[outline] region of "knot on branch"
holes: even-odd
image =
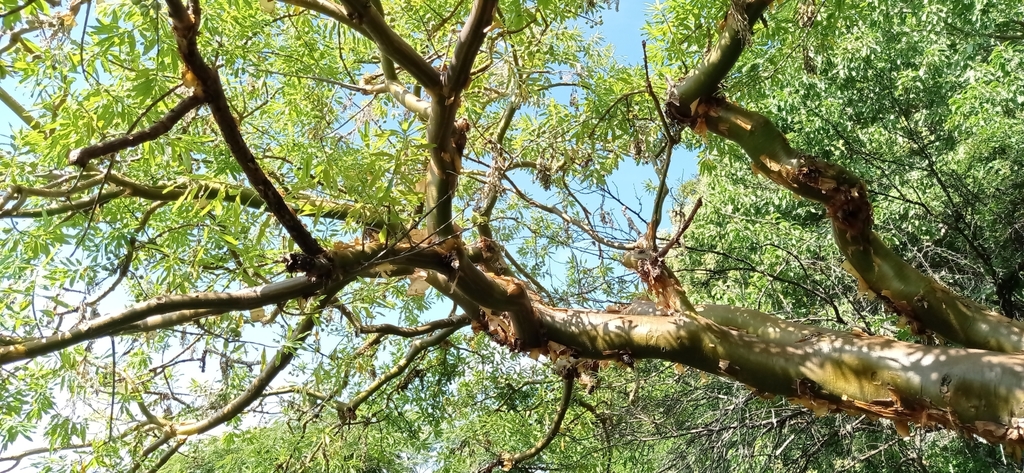
[[[357,420],[357,416],[356,409],[351,406],[347,404],[337,405],[337,414],[339,421],[343,424],[349,424]]]
[[[194,42],[198,34],[201,15],[201,9],[198,0],[190,0],[189,5],[187,7],[179,0],[168,0],[167,3],[169,16],[172,23],[172,29],[179,42]]]
[[[690,76],[673,81],[671,78],[667,79],[667,96],[664,110],[666,117],[671,119],[671,123],[691,128],[694,128],[703,114],[714,109],[727,100],[723,92],[724,88],[723,84],[719,82],[707,87],[702,87],[697,83],[703,78],[698,76]],[[701,95],[691,95],[681,96],[678,90],[705,89],[708,91],[700,90]]]
[[[661,268],[664,263],[663,260],[656,255],[652,255],[650,258],[642,259],[637,261],[635,270],[645,284],[649,287],[654,287],[658,285],[659,276],[662,274]]]
[[[283,257],[281,261],[285,264],[285,270],[290,273],[295,273],[300,272],[304,273],[312,280],[331,278],[333,271],[333,266],[330,261],[322,256],[313,256],[303,253],[289,253]]]
[[[847,170],[841,166],[824,161],[812,156],[800,156],[804,164],[795,170],[790,178],[796,183],[805,185],[820,191],[829,216],[837,227],[853,235],[865,235],[871,228],[873,220],[873,213],[865,185]]]
[[[452,137],[452,143],[454,148],[458,153],[459,157],[463,155],[465,147],[467,143],[467,134],[472,126],[468,119],[464,118],[460,118],[455,121]]]
[[[489,238],[481,237],[467,249],[471,252],[479,251],[479,258],[474,259],[488,271],[498,276],[506,276],[508,268],[502,260],[501,255],[501,249],[495,241]]]

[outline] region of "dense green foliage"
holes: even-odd
[[[247,412],[210,433],[144,452],[160,433],[139,423],[154,414],[174,422],[202,420],[245,392],[316,299],[300,297],[254,310],[234,311],[155,331],[101,338],[0,370],[0,457],[45,445],[56,452],[22,460],[40,471],[119,471],[152,467],[168,448],[180,448],[163,471],[472,471],[532,446],[547,433],[559,408],[563,383],[543,357],[538,363],[465,329],[425,350],[387,385],[372,385],[400,361],[417,339],[359,333],[353,323],[416,326],[461,311],[434,289],[417,296],[414,277],[356,279],[336,296],[345,305],[322,311],[295,361]],[[161,1],[50,3],[38,0],[3,18],[0,72],[7,107],[22,119],[0,148],[0,175],[12,190],[0,202],[0,346],[20,337],[45,336],[159,295],[236,290],[285,279],[281,257],[297,248],[252,192],[207,109],[190,112],[167,134],[79,169],[68,165],[70,151],[151,126],[191,92]],[[724,96],[771,118],[796,148],[847,167],[869,183],[877,232],[913,267],[1009,317],[1024,318],[1024,26],[1020,1],[819,2],[791,0],[772,6],[724,86]],[[486,38],[458,115],[472,122],[454,211],[466,242],[476,241],[487,193],[500,189],[488,228],[509,252],[504,259],[553,306],[601,309],[642,295],[646,288],[616,260],[622,252],[596,241],[632,244],[646,228],[666,148],[660,106],[645,90],[645,63],[623,63],[591,29],[605,15],[639,15],[639,6],[622,2],[500,2],[500,23]],[[218,68],[236,123],[267,175],[320,242],[389,239],[363,227],[372,218],[408,225],[420,214],[429,145],[426,123],[389,93],[363,93],[385,80],[379,47],[339,22],[295,4],[204,0],[199,49]],[[888,423],[836,415],[823,417],[780,399],[763,400],[735,383],[660,361],[640,360],[632,368],[612,363],[576,389],[557,437],[540,455],[516,467],[524,471],[1015,471],[1017,462],[999,447],[924,428],[902,441]],[[684,131],[672,159],[698,161],[698,175],[669,175],[672,225],[661,225],[667,239],[698,196],[705,204],[669,263],[695,303],[733,304],[812,324],[920,341],[876,301],[858,296],[857,281],[842,270],[824,208],[794,197],[754,172],[738,147],[711,135]],[[645,7],[648,67],[656,97],[695,66],[716,37],[728,2],[674,0]],[[388,25],[437,68],[449,58],[473,2],[423,0],[383,6]],[[340,407],[362,393],[371,394],[352,417]],[[595,229],[591,234],[557,216],[549,204]],[[21,2],[2,0],[0,10],[13,11]]]

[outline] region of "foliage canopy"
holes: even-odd
[[[613,2],[266,0],[119,1],[1,0],[0,99],[20,122],[0,148],[0,243],[0,471],[31,465],[39,471],[491,471],[496,469],[598,471],[1015,470],[1024,440],[1024,163],[1024,4],[1015,0],[935,1],[673,0],[648,6],[643,62],[625,63],[587,29],[628,6]],[[683,176],[679,162],[693,158],[700,172]]]

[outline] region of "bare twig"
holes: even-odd
[[[646,236],[649,247],[653,250],[657,250],[657,231],[660,224],[663,206],[668,194],[667,180],[672,158],[673,149],[676,139],[662,109],[660,101],[655,93],[651,80],[645,39],[642,44],[646,91],[653,102],[662,127],[662,131],[666,139],[664,160],[659,170],[657,160],[653,160],[658,174],[659,183],[655,198],[654,205]]]
[[[581,230],[601,245],[614,249],[624,251],[630,251],[636,248],[635,243],[619,243],[608,239],[600,235],[596,230],[574,218],[564,211],[555,207],[546,205],[534,200],[516,186],[511,180],[507,180],[512,187],[514,193],[532,207],[543,211],[558,217],[567,223]]]
[[[698,197],[698,198],[686,219],[681,224],[679,228],[673,237],[656,255],[656,259],[663,259],[672,248],[677,245],[681,237],[690,226],[697,212],[703,204],[702,197]]]
[[[25,2],[11,9],[0,14],[0,18],[4,18],[10,15],[15,14],[34,4],[37,0],[26,0]]]

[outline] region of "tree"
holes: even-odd
[[[906,461],[925,471],[930,463],[998,466],[995,448],[968,450],[937,428],[1021,454],[1024,399],[1024,281],[1024,182],[1015,170],[1024,164],[1024,27],[1020,2],[817,3],[757,0],[674,2],[652,6],[642,65],[625,66],[578,30],[607,7],[593,2],[372,2],[303,0],[94,3],[5,2],[2,72],[30,92],[0,97],[25,126],[13,132],[0,166],[11,187],[0,199],[3,275],[0,345],[3,449],[21,438],[44,437],[47,445],[0,455],[9,465],[51,451],[85,452],[37,464],[42,469],[323,470],[668,469],[722,460],[732,469],[902,468]],[[631,163],[652,171],[649,192],[637,206],[617,190],[614,171]],[[677,186],[669,167],[683,150],[699,151],[700,175]],[[899,443],[913,425],[924,450]],[[856,429],[858,437],[847,445],[834,440]],[[895,425],[896,436],[878,427],[879,418]],[[711,439],[687,447],[679,438]]]

